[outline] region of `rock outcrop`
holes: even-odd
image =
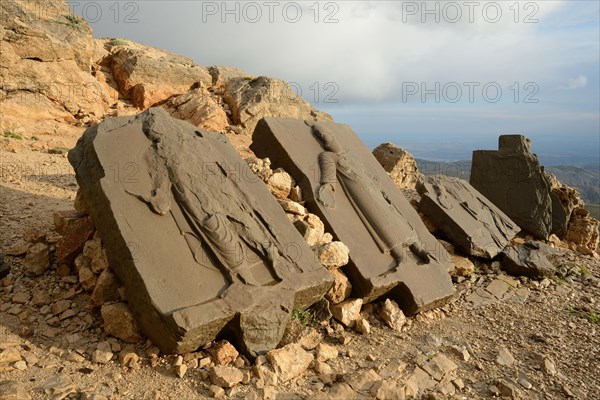
[[[402,189],[415,189],[418,182],[422,175],[418,170],[417,164],[413,156],[401,147],[391,143],[384,143],[373,149],[373,154],[377,160],[388,174],[397,186]]]
[[[547,240],[550,234],[566,229],[565,210],[557,196],[551,190],[550,181],[545,174],[536,155],[531,153],[531,144],[530,140],[520,135],[502,135],[499,139],[499,151],[474,151],[473,156],[470,181],[471,185],[493,203],[526,232],[539,239]]]
[[[417,186],[417,190],[422,197],[418,206],[419,212],[423,213],[450,241],[466,254],[491,259],[501,252],[507,244],[520,230],[516,224],[512,221],[500,210],[467,182],[461,179],[438,175],[424,178]]]

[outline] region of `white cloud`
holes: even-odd
[[[580,74],[578,77],[573,79],[569,79],[568,84],[569,89],[576,89],[586,87],[588,82],[588,78],[584,75]]]

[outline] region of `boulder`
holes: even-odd
[[[279,381],[286,382],[300,375],[308,369],[314,359],[313,355],[302,348],[301,344],[289,344],[280,349],[271,350],[266,356],[273,369],[277,375]]]
[[[267,116],[310,119],[316,121],[332,121],[331,116],[315,109],[292,89],[287,83],[281,80],[263,76],[258,78],[244,77],[233,77],[227,80],[224,86],[223,100],[227,103],[232,113],[231,117],[234,124],[242,127],[244,133],[251,134],[260,119]]]
[[[503,256],[501,264],[501,268],[509,274],[516,276],[526,276],[535,279],[552,276],[555,271],[554,265],[546,257],[554,251],[551,247],[540,242],[532,241],[528,241],[522,244],[506,248],[503,252]]]
[[[482,150],[474,151],[473,155],[470,180],[471,185],[493,203],[523,230],[536,238],[546,240],[552,233],[564,230],[564,209],[558,197],[551,190],[551,182],[544,172],[536,155],[531,153],[531,141],[521,135],[502,135],[499,139],[499,150]]]
[[[360,299],[349,299],[337,304],[330,304],[330,310],[334,318],[345,326],[348,327],[353,327],[356,321],[361,318],[360,313],[363,304],[363,300],[359,298]]]
[[[404,189],[415,189],[417,183],[422,176],[418,169],[417,164],[413,156],[401,147],[391,143],[384,143],[373,149],[373,154],[383,168],[398,187]]]
[[[407,318],[394,300],[386,299],[382,304],[379,310],[379,315],[388,326],[395,331],[400,332],[402,328],[407,322]]]
[[[28,249],[27,253],[24,260],[25,274],[37,276],[41,275],[49,268],[50,264],[50,252],[49,248],[46,244],[42,243],[36,243]]]
[[[396,299],[409,314],[439,305],[455,292],[448,274],[449,257],[440,257],[437,242],[424,225],[416,212],[375,158],[348,126],[329,122],[317,123],[313,121],[266,117],[259,122],[254,133],[251,148],[258,157],[269,158],[273,166],[282,168],[290,174],[301,188],[307,209],[319,217],[328,231],[339,241],[343,242],[349,249],[349,262],[344,271],[350,280],[356,295],[368,302],[388,292]]]
[[[69,264],[73,262],[77,256],[82,252],[87,241],[90,239],[94,232],[94,225],[91,219],[87,216],[74,221],[67,226],[66,226],[63,232],[64,232],[56,247],[56,257],[58,262],[62,264]]]
[[[328,269],[330,270],[338,268],[344,266],[348,263],[349,259],[349,250],[347,246],[343,243],[338,241],[334,241],[323,245],[319,247],[317,251],[320,263]]]
[[[217,386],[224,388],[230,388],[235,386],[241,382],[243,378],[243,373],[238,369],[234,367],[224,366],[215,366],[210,369],[209,375],[212,383]]]
[[[440,175],[426,177],[419,182],[417,189],[421,197],[418,208],[445,236],[451,242],[466,254],[484,258],[491,259],[501,252],[508,243],[520,230],[518,226],[505,215],[502,211],[464,180]]]
[[[259,179],[244,179],[254,175],[225,137],[201,130],[187,122],[175,119],[161,108],[153,108],[135,117],[110,118],[85,132],[68,156],[83,194],[82,199],[101,237],[111,268],[125,286],[129,305],[142,331],[165,353],[188,353],[212,340],[227,326],[236,336],[238,347],[249,356],[265,353],[276,346],[294,309],[305,309],[326,293],[332,283],[331,275],[314,260],[313,253],[290,223],[281,207]],[[119,175],[98,173],[115,165],[119,166]],[[101,274],[95,292],[102,280]]]
[[[162,105],[173,117],[188,121],[199,128],[214,132],[222,132],[228,125],[228,121],[226,113],[214,96],[204,88],[196,88],[185,93],[174,96]]]
[[[127,304],[123,303],[104,304],[101,309],[101,315],[104,322],[104,328],[105,332],[127,343],[136,343],[142,339],[135,319]]]
[[[324,297],[333,304],[341,303],[344,300],[350,296],[352,289],[352,285],[349,281],[346,275],[339,269],[329,270],[334,279],[334,284]]]

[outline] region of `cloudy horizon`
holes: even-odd
[[[188,56],[201,65],[231,65],[255,75],[266,75],[284,79],[316,108],[332,114],[336,121],[350,124],[370,147],[382,141],[395,142],[422,158],[431,153],[442,159],[465,159],[476,146],[495,147],[498,134],[519,132],[532,137],[542,160],[555,163],[600,162],[600,27],[599,2],[579,1],[458,1],[454,2],[314,1],[217,2],[205,1],[70,1],[73,11],[85,17],[93,28],[95,37],[120,37]],[[563,151],[566,157],[549,157],[558,150]]]

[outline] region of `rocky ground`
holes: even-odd
[[[487,264],[474,260],[473,274],[454,278],[458,295],[445,307],[405,319],[390,302],[351,306],[344,316],[347,327],[333,319],[319,324],[308,312],[295,315],[295,330],[289,334],[291,344],[252,365],[227,343],[210,344],[196,353],[179,356],[162,356],[150,342],[127,343],[107,334],[99,312],[74,271],[57,268],[55,263],[39,276],[26,276],[23,256],[5,256],[13,271],[0,284],[0,373],[4,382],[0,387],[0,399],[10,393],[22,393],[21,398],[120,399],[270,398],[279,399],[316,397],[330,399],[373,398],[386,399],[413,398],[492,398],[501,396],[526,399],[600,398],[600,341],[599,328],[600,261],[561,247],[551,261],[559,270],[553,279],[534,280],[510,277],[500,271],[498,263]],[[3,228],[0,232],[0,253],[19,253],[19,246],[44,240],[51,252],[60,237],[54,230],[53,211],[72,208],[77,188],[71,168],[64,155],[25,150],[0,152],[2,171],[0,175],[0,216]]]

